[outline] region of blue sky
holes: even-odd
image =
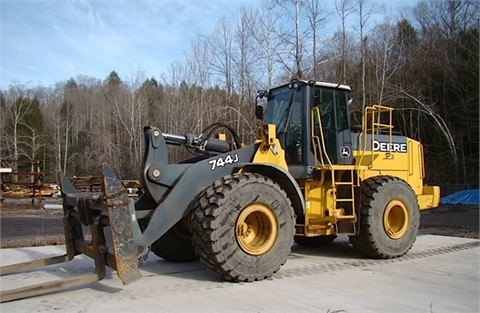
[[[81,74],[103,79],[114,69],[123,79],[140,71],[144,72],[147,77],[160,77],[175,60],[182,60],[193,38],[199,33],[210,34],[216,23],[223,16],[229,17],[239,9],[241,5],[260,5],[259,0],[100,0],[0,0],[0,90],[14,83],[20,83],[29,86],[41,85],[48,86]],[[414,4],[418,0],[372,0],[378,2],[386,2],[394,11],[407,4]]]
[[[237,1],[233,0],[218,1],[214,0],[199,1],[177,0],[105,1],[25,0],[0,0],[1,20],[1,49],[0,88],[4,88],[14,81],[29,85],[41,84],[48,85],[81,74],[103,79],[113,70],[117,71],[122,78],[142,70],[148,77],[159,76],[173,61],[182,59],[184,53],[188,48],[191,40],[198,32],[209,33],[219,18],[232,13],[238,9],[242,3],[254,3],[254,0]]]

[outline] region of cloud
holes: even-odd
[[[160,76],[176,60],[182,60],[196,34],[210,34],[221,17],[228,17],[239,9],[241,4],[256,6],[260,5],[258,0],[178,0],[174,2],[170,0],[119,0],[113,1],[99,0],[95,1],[85,0],[2,0],[0,13],[1,49],[0,88],[4,88],[16,79],[22,82],[37,81],[48,85],[80,75],[92,76],[103,79],[114,69],[122,76],[133,74],[132,70],[144,69],[147,76]],[[388,0],[374,0],[380,3]],[[418,0],[404,0],[410,2]]]
[[[120,1],[57,1],[51,0],[9,1],[2,2],[1,18],[2,46],[2,66],[0,78],[0,88],[4,88],[13,81],[38,81],[49,84],[81,74],[102,78],[106,77],[114,69],[121,75],[127,74],[133,68],[144,67],[149,76],[158,76],[175,60],[182,59],[193,37],[200,32],[209,33],[219,17],[234,11],[242,1],[209,0],[205,1],[182,0],[174,2],[162,0]]]

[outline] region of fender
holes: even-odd
[[[290,173],[286,171],[281,167],[277,165],[273,164],[268,164],[248,163],[243,165],[240,171],[246,172],[257,173],[270,178],[281,186],[282,189],[285,190],[292,203],[293,208],[296,215],[299,216],[303,215],[305,211],[305,202],[302,191],[297,183],[295,179]]]

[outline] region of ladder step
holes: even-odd
[[[335,185],[353,185],[353,181],[341,181],[339,182],[335,182]]]
[[[354,202],[354,199],[352,198],[336,198],[336,202]]]
[[[357,217],[354,215],[340,215],[335,217],[337,218],[335,219],[340,220],[354,219]]]

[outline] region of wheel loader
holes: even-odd
[[[2,267],[1,275],[70,260],[80,253],[94,259],[95,273],[65,280],[1,292],[1,302],[37,295],[99,280],[105,277],[106,266],[113,268],[126,285],[140,278],[139,263],[150,251],[162,258],[176,262],[198,260],[211,271],[231,282],[250,282],[270,278],[285,263],[293,245],[319,245],[331,243],[338,235],[349,236],[352,246],[362,254],[371,258],[395,258],[407,253],[415,241],[419,225],[420,210],[438,207],[440,191],[438,186],[425,186],[422,144],[395,131],[392,123],[394,109],[381,105],[365,107],[360,126],[351,126],[349,110],[349,87],[345,85],[295,79],[284,85],[257,92],[255,114],[259,120],[258,139],[250,145],[243,145],[234,129],[220,123],[213,124],[200,134],[171,135],[155,127],[144,127],[145,150],[140,176],[143,193],[135,202],[127,193],[121,182],[106,164],[101,165],[101,192],[78,192],[68,178],[60,174],[59,179],[63,201],[66,255]],[[168,161],[168,145],[181,146],[197,153],[195,157],[173,164]],[[85,229],[89,230],[91,240],[86,240]],[[215,136],[221,128],[223,136]]]

